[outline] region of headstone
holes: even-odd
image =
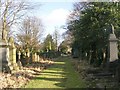
[[[10,36],[9,42],[10,46],[9,44],[9,52],[10,50],[9,57],[10,55],[9,61],[10,61],[12,65],[14,70],[17,71],[15,70],[19,70],[16,60],[16,48],[14,44],[14,39],[11,37]]]
[[[37,62],[39,62],[39,55],[37,55]]]
[[[33,61],[37,62],[37,54],[35,53],[34,55],[35,59],[34,57],[35,60]]]
[[[18,55],[18,62],[17,63],[19,67],[19,69],[22,69],[22,64],[20,60],[21,58],[21,52],[19,50]]]
[[[35,57],[33,53],[32,54],[32,62],[36,61],[35,60]]]

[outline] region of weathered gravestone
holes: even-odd
[[[19,70],[19,68],[16,61],[16,48],[14,44],[14,40],[11,36],[9,39],[9,60],[11,63],[13,67],[13,70],[16,70],[14,71]]]

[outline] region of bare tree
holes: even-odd
[[[58,31],[58,27],[55,27],[55,32],[54,30],[53,36],[55,44],[56,50],[58,50],[58,45],[60,38],[60,33]]]
[[[17,38],[19,42],[22,46],[24,48],[29,48],[30,50],[34,49],[38,49],[40,45],[40,40],[44,29],[42,24],[41,20],[35,17],[28,17],[25,19],[24,20],[22,23],[21,28],[20,26],[19,31],[17,35]]]
[[[2,39],[5,40],[7,39],[7,35],[10,31],[10,27],[14,24],[18,22],[21,18],[21,17],[25,15],[26,12],[25,11],[33,8],[33,6],[31,6],[27,1],[27,3],[23,0],[17,0],[19,1],[15,0],[0,0],[0,20],[2,27],[1,29],[2,33]]]

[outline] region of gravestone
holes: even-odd
[[[17,63],[20,70],[23,68],[22,65],[21,60],[20,62],[21,56],[21,52],[19,50],[18,55],[18,59]]]
[[[14,70],[17,71],[15,70],[19,70],[16,60],[16,48],[14,44],[14,40],[11,36],[9,39],[9,58],[10,56],[9,61],[10,61],[12,65]]]
[[[34,55],[35,59],[34,57],[36,63],[37,61],[37,54],[35,53]]]

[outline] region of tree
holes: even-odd
[[[74,17],[77,17],[71,20],[71,18],[68,23],[68,30],[73,33],[72,34],[74,37],[73,47],[81,49],[80,51],[82,52],[83,56],[86,56],[86,52],[88,57],[91,63],[97,63],[102,60],[105,60],[103,59],[103,55],[105,52],[107,56],[107,52],[106,50],[107,46],[108,36],[110,32],[110,25],[113,24],[116,30],[115,33],[117,33],[120,31],[118,30],[120,26],[119,23],[120,17],[119,19],[120,13],[119,14],[120,8],[120,4],[117,2],[110,2],[112,3],[104,2],[90,2],[88,3],[79,3],[75,5],[75,9],[79,14],[76,16]],[[80,6],[84,8],[76,8]],[[73,18],[75,14],[76,13],[73,14]],[[117,36],[118,37],[119,37],[118,33]],[[100,63],[101,65],[101,62]]]
[[[43,30],[43,26],[41,20],[39,18],[35,17],[27,17],[22,23],[21,28],[20,26],[19,31],[17,35],[18,42],[24,49],[29,48],[32,53],[32,50],[39,50],[40,45],[40,41]]]
[[[11,26],[16,24],[16,23],[20,21],[20,19],[26,14],[25,10],[26,11],[33,8],[33,6],[31,6],[28,2],[26,3],[25,1],[21,0],[18,1],[14,0],[0,0],[0,13],[1,11],[0,16],[0,20],[1,24],[0,25],[2,25],[1,32],[2,30],[2,39],[6,41],[7,41],[8,36],[9,32],[12,32],[10,30]]]
[[[68,53],[68,47],[69,49],[68,45],[69,46],[67,42],[65,41],[63,41],[59,46],[59,50],[60,52],[65,54]]]
[[[46,52],[53,50],[51,51],[55,51],[56,48],[55,43],[53,40],[52,35],[48,34],[45,39],[44,41],[43,48],[44,51],[48,51]]]
[[[55,42],[56,52],[58,49],[58,45],[60,37],[60,35],[58,31],[58,29],[59,28],[55,27],[55,30],[53,34],[54,42]]]

